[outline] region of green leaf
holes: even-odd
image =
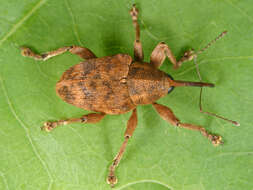
[[[99,57],[121,53],[133,54],[134,31],[129,11],[134,2],[129,0],[119,1],[45,0],[7,1],[1,0],[0,13],[0,189],[14,190],[55,189],[67,190],[92,189],[110,189],[106,182],[109,167],[123,140],[123,135],[130,113],[117,116],[107,116],[99,123],[95,125],[74,124],[58,128],[51,133],[41,132],[40,127],[45,121],[76,117],[90,112],[72,106],[62,101],[55,93],[55,85],[64,71],[81,60],[77,57],[68,53],[55,57],[45,62],[38,62],[21,56],[19,47],[28,46],[40,53],[73,44],[88,47]],[[240,122],[242,126],[236,127],[224,121],[200,113],[198,106],[199,88],[178,88],[158,102],[171,108],[181,121],[204,126],[207,130],[223,136],[225,144],[219,147],[214,147],[198,132],[175,128],[161,119],[150,105],[138,106],[138,127],[130,141],[125,154],[116,172],[119,181],[115,189],[132,189],[211,190],[215,189],[230,190],[244,190],[253,188],[253,129],[252,125],[253,99],[252,85],[253,81],[253,7],[251,0],[211,0],[201,1],[187,0],[175,1],[169,0],[153,1],[136,0],[136,4],[140,11],[141,35],[145,56],[145,61],[149,61],[149,55],[160,41],[166,42],[178,59],[188,47],[200,50],[223,31],[227,30],[228,34],[209,48],[206,52],[197,56],[203,81],[215,83],[216,87],[211,89],[205,88],[203,92],[203,109]],[[193,62],[187,62],[178,70],[173,70],[170,62],[166,59],[161,69],[171,74],[175,79],[199,81]]]

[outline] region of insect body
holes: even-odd
[[[91,59],[76,65],[67,70],[62,76],[60,80],[56,86],[56,90],[59,96],[65,101],[76,106],[87,110],[105,113],[106,114],[119,114],[127,112],[135,108],[136,107],[131,100],[129,95],[127,82],[123,81],[128,78],[129,67],[132,62],[132,58],[129,55],[119,54],[118,55],[99,58]]]
[[[138,105],[147,104],[154,102],[167,94],[170,89],[177,83],[170,78],[167,74],[153,67],[150,63],[140,62],[134,62],[130,56],[125,54],[117,54],[117,55],[91,59],[76,65],[67,70],[62,76],[56,87],[57,94],[65,101],[76,106],[87,110],[105,113],[108,114],[121,114],[129,111],[133,109]]]
[[[56,92],[64,101],[80,108],[96,112],[85,115],[80,118],[74,118],[50,122],[45,122],[42,128],[46,131],[50,131],[60,125],[64,125],[75,122],[88,123],[95,123],[100,121],[105,115],[116,114],[122,114],[132,110],[132,114],[128,122],[124,137],[124,141],[109,170],[109,174],[106,181],[113,187],[117,182],[115,174],[115,170],[118,165],[127,145],[129,139],[132,135],[137,125],[137,115],[136,106],[146,104],[152,104],[155,109],[162,118],[175,126],[199,131],[204,136],[211,141],[214,145],[218,145],[222,143],[220,136],[214,135],[206,131],[203,127],[192,124],[182,123],[174,114],[170,108],[156,103],[157,100],[170,92],[175,87],[184,86],[215,87],[210,83],[181,81],[173,80],[172,77],[159,69],[165,58],[168,57],[176,69],[180,67],[183,62],[191,60],[198,55],[192,51],[185,52],[183,57],[177,62],[169,47],[163,42],[159,43],[153,51],[150,57],[150,63],[143,62],[143,52],[140,40],[140,32],[137,20],[138,11],[134,5],[130,12],[136,32],[136,39],[134,43],[134,60],[130,55],[124,54],[120,54],[98,58],[95,55],[92,51],[85,47],[73,46],[64,47],[41,55],[35,53],[28,48],[22,48],[22,55],[31,57],[37,60],[45,60],[68,51],[79,56],[86,60],[74,66],[65,71],[56,85]],[[216,40],[223,36],[225,33],[224,31]],[[232,120],[234,124],[238,125],[240,124]]]

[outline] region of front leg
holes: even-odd
[[[134,48],[134,57],[136,61],[143,61],[144,56],[143,53],[142,45],[140,39],[140,28],[138,22],[138,10],[135,5],[135,3],[132,7],[131,11],[130,9],[130,14],[132,17],[133,24],[135,29],[136,37],[135,35]]]
[[[153,106],[161,117],[168,122],[177,127],[181,127],[184,128],[198,131],[205,137],[211,141],[214,146],[217,146],[224,143],[221,141],[222,137],[220,136],[209,133],[206,129],[201,126],[196,125],[192,124],[185,123],[181,123],[181,121],[176,117],[171,109],[165,106],[156,103],[152,103]]]
[[[170,60],[174,66],[174,70],[175,69],[179,68],[182,64],[183,62],[192,60],[196,55],[192,50],[188,51],[186,51],[179,61],[177,61],[171,50],[168,45],[163,42],[160,42],[155,48],[151,54],[150,59],[150,63],[156,67],[157,68],[159,68],[162,64],[167,56]]]

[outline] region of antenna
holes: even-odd
[[[203,87],[202,86],[200,90],[199,107],[201,113],[202,113],[216,117],[220,119],[222,119],[235,125],[236,126],[241,126],[239,125],[241,124],[236,121],[231,120],[223,117],[224,116],[217,115],[217,114],[205,111],[203,111],[202,106],[202,93],[203,89],[202,89]],[[227,31],[222,32],[218,37],[217,37],[213,40],[206,46],[202,49],[197,52],[196,55],[202,53],[218,40],[222,38],[226,33],[227,35]],[[202,81],[202,78],[200,74],[199,67],[197,63],[197,56],[194,56],[194,62],[196,66],[196,69],[200,82]]]
[[[196,54],[200,54],[204,52],[206,50],[217,41],[223,37],[227,34],[227,31],[223,31],[222,33],[213,40],[210,42],[203,48],[196,53]]]

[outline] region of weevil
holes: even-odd
[[[136,107],[139,105],[151,104],[160,116],[165,120],[174,126],[198,131],[216,146],[222,144],[221,136],[209,133],[206,129],[201,126],[181,122],[175,115],[171,109],[163,105],[156,103],[157,100],[171,92],[175,87],[188,86],[201,87],[200,96],[200,111],[207,114],[226,120],[238,126],[238,122],[227,119],[212,113],[203,111],[201,105],[201,99],[202,87],[214,87],[213,83],[194,82],[174,80],[171,76],[159,69],[166,57],[170,60],[174,67],[174,69],[178,69],[184,62],[193,60],[197,55],[205,50],[213,43],[225,35],[226,31],[222,33],[214,40],[201,50],[197,52],[190,50],[186,51],[182,57],[177,61],[170,48],[166,43],[162,42],[157,45],[151,54],[149,63],[143,61],[144,56],[142,46],[140,39],[140,28],[138,22],[138,10],[134,4],[130,11],[130,13],[135,30],[134,53],[134,58],[127,54],[120,54],[98,58],[91,50],[85,47],[75,46],[68,46],[49,52],[42,54],[37,54],[27,47],[22,47],[21,54],[25,56],[44,61],[50,58],[61,54],[68,51],[73,54],[80,56],[84,61],[71,67],[65,71],[56,85],[56,92],[61,99],[68,103],[83,109],[95,112],[83,116],[79,118],[74,118],[50,122],[45,122],[42,129],[48,132],[60,125],[65,125],[76,122],[85,123],[97,123],[107,115],[122,114],[132,111],[129,121],[128,120],[123,143],[118,153],[110,166],[107,181],[112,187],[117,183],[117,179],[115,175],[115,169],[119,164],[129,140],[132,136],[137,125],[137,114]]]

